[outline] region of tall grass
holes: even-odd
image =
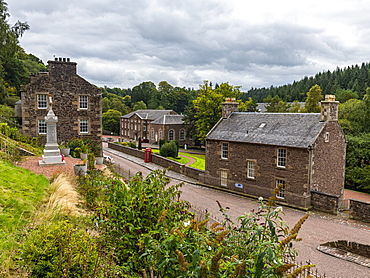
[[[79,196],[75,188],[75,180],[71,177],[64,174],[60,174],[55,177],[50,186],[48,191],[49,195],[44,205],[39,209],[35,215],[34,223],[39,223],[43,221],[50,221],[60,214],[74,216],[78,216],[83,212],[78,206],[80,200]]]

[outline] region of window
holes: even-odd
[[[227,181],[228,175],[227,170],[220,170],[221,184],[223,186],[227,186]]]
[[[254,179],[255,179],[255,161],[251,160],[248,160],[247,163],[247,178]]]
[[[279,148],[277,152],[277,167],[285,168],[286,166],[287,152],[285,148]]]
[[[88,96],[83,95],[79,97],[80,101],[79,100],[80,104],[80,109],[87,109],[88,107]]]
[[[326,132],[325,135],[325,142],[329,142],[329,132]]]
[[[162,130],[160,128],[159,133],[159,138],[160,140],[163,139],[162,134]]]
[[[38,120],[38,133],[41,134],[46,134],[47,132],[47,125],[45,121],[46,120]]]
[[[174,140],[174,132],[175,131],[171,130],[169,132],[169,138],[170,142],[172,140]]]
[[[151,140],[154,140],[154,129],[151,129]]]
[[[222,143],[221,150],[221,158],[224,159],[228,159],[228,152],[229,144],[227,143]]]
[[[38,96],[37,94],[37,99],[38,109],[46,109],[47,107],[47,95],[45,94],[39,94]]]
[[[80,120],[80,133],[88,133],[88,120],[82,119],[84,120]]]
[[[279,192],[277,192],[276,197],[280,199],[284,199],[285,195],[285,182],[284,180],[276,179],[276,188],[279,188]]]
[[[181,129],[180,132],[179,138],[180,140],[184,140],[185,138],[185,133],[184,129]]]

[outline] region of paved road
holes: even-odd
[[[294,244],[299,253],[298,260],[304,261],[311,260],[321,274],[324,273],[329,277],[334,278],[349,278],[370,277],[370,268],[346,261],[325,254],[315,249],[321,244],[329,241],[346,240],[370,245],[370,226],[347,220],[343,217],[317,213],[312,213],[303,226],[299,234],[303,241]],[[222,219],[216,201],[218,201],[225,207],[229,207],[229,215],[235,218],[249,211],[255,207],[255,200],[203,187],[196,185],[195,181],[185,176],[169,171],[168,174],[171,178],[173,184],[183,181],[182,194],[181,198],[188,201],[193,205],[201,209],[207,209],[214,216],[219,219]],[[125,168],[134,171],[140,171],[146,176],[150,171],[163,168],[152,163],[145,163],[140,159],[104,147],[104,152],[112,156],[116,162]],[[291,227],[306,213],[301,211],[290,208],[284,208],[284,219]]]

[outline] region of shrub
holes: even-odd
[[[178,147],[176,145],[175,141],[169,141],[171,142],[164,143],[160,149],[160,155],[166,157],[171,157],[176,158],[178,155]]]
[[[108,244],[112,250],[115,250],[115,255],[119,263],[128,267],[135,271],[139,270],[146,266],[145,261],[139,259],[145,251],[143,247],[138,245],[141,240],[149,235],[159,239],[162,237],[161,229],[171,230],[175,223],[183,221],[189,217],[187,210],[188,204],[178,199],[180,195],[179,188],[182,184],[168,186],[170,179],[166,177],[164,171],[153,171],[144,179],[140,172],[134,176],[127,186],[118,180],[109,184],[105,193],[109,206],[102,206],[100,212],[100,222],[102,227]]]
[[[60,221],[52,223],[47,223],[39,226],[37,229],[33,230],[25,242],[21,247],[21,256],[26,267],[33,277],[95,277],[94,272],[96,268],[98,260],[98,247],[96,242],[87,231],[65,221]]]

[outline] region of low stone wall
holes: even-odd
[[[355,219],[360,220],[366,222],[370,222],[370,203],[368,202],[352,199],[350,199],[350,208],[351,216]]]
[[[339,205],[339,196],[320,192],[318,191],[311,191],[311,205],[313,209],[333,214],[337,214],[338,213]]]
[[[201,170],[186,166],[170,159],[161,156],[156,154],[152,154],[152,162],[165,168],[171,168],[172,171],[185,175],[196,180],[200,182],[204,181],[203,177],[205,172]],[[144,151],[142,151],[128,147],[118,144],[112,143],[108,143],[108,147],[115,150],[140,158],[144,160]]]

